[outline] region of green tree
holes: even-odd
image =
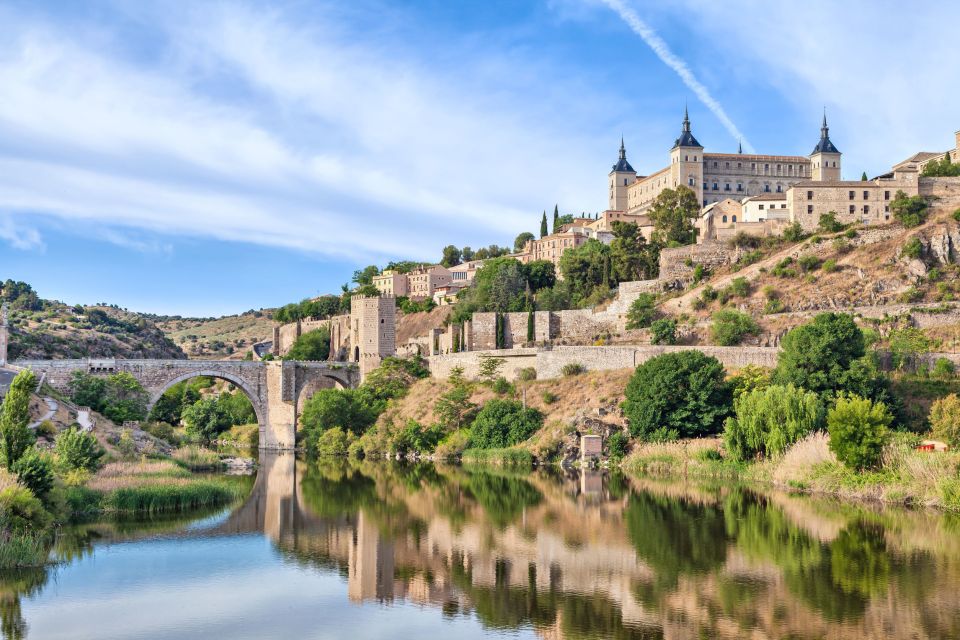
[[[529,232],[522,232],[515,237],[513,248],[516,253],[522,252],[527,242],[534,240],[535,236]]]
[[[534,293],[542,289],[552,287],[556,282],[556,273],[555,266],[551,261],[545,260],[536,260],[521,266],[530,290]]]
[[[558,233],[560,229],[560,217],[558,207],[555,203],[555,210],[554,208],[553,218],[552,233]]]
[[[834,407],[828,412],[827,423],[829,434],[829,447],[839,461],[851,468],[859,470],[875,468],[880,465],[883,449],[889,439],[889,427],[892,421],[892,416],[885,404],[853,395],[846,395],[838,398]]]
[[[696,233],[693,223],[699,216],[701,207],[694,192],[685,186],[680,185],[675,189],[665,188],[655,199],[649,212],[649,216],[654,225],[653,242],[661,246],[668,246],[693,244],[696,240]]]
[[[734,346],[740,344],[746,336],[754,336],[759,333],[760,327],[750,315],[734,309],[722,309],[712,314],[711,336],[714,343],[723,346]]]
[[[547,218],[545,210],[544,210],[541,221],[540,228],[540,239],[548,235],[548,231]]]
[[[938,399],[932,404],[929,415],[929,420],[933,434],[937,438],[945,442],[954,448],[960,446],[960,399],[956,394],[952,393],[944,397]]]
[[[187,433],[205,443],[209,443],[219,434],[231,426],[229,418],[224,411],[222,406],[214,397],[206,397],[183,409],[182,418],[186,426]]]
[[[721,430],[724,418],[730,413],[731,397],[729,386],[725,383],[723,366],[718,360],[699,351],[690,350],[665,354],[652,358],[638,367],[627,385],[623,407],[630,424],[631,435],[646,440],[671,440],[680,437],[697,437],[717,433]]]
[[[651,343],[655,345],[675,345],[677,340],[676,331],[676,321],[668,318],[662,318],[652,322],[650,326],[651,332]]]
[[[121,424],[126,421],[139,421],[146,418],[149,396],[138,380],[130,373],[121,371],[107,377],[101,412],[108,418],[117,424]]]
[[[837,220],[837,215],[835,211],[830,211],[827,213],[819,215],[818,228],[821,232],[828,233],[835,233],[843,230],[846,226]]]
[[[329,326],[325,325],[318,329],[304,333],[295,341],[288,352],[284,357],[285,360],[306,361],[326,361],[329,355],[330,341],[330,333]]]
[[[648,244],[636,224],[619,221],[613,221],[612,228],[614,237],[610,245],[610,250],[613,278],[617,282],[623,282],[656,278],[659,272],[659,260],[660,246]]]
[[[93,472],[100,467],[101,458],[106,454],[93,435],[75,427],[63,431],[56,437],[54,450],[61,463],[70,469],[81,469]]]
[[[924,177],[953,177],[960,176],[960,164],[952,162],[950,152],[947,152],[943,158],[939,161],[935,160],[928,162],[925,166],[921,175]]]
[[[442,249],[442,254],[441,265],[448,268],[455,266],[460,264],[462,259],[462,251],[453,245],[448,245]]]
[[[12,470],[16,475],[20,483],[28,488],[40,501],[45,501],[54,484],[54,475],[53,468],[48,455],[41,452],[34,447],[30,447],[24,453],[13,465]]]
[[[744,393],[734,400],[735,417],[727,418],[724,429],[724,443],[732,458],[738,460],[782,455],[790,445],[824,425],[825,412],[818,395],[812,392],[800,390],[792,386],[780,386],[774,385]]]
[[[891,210],[895,218],[908,228],[917,226],[926,221],[928,204],[925,199],[919,195],[908,197],[904,191],[898,189],[893,200],[890,205]]]
[[[611,248],[592,237],[579,247],[568,249],[562,255],[559,262],[560,270],[571,291],[580,301],[591,295],[596,288],[603,286],[610,287],[611,257]]]
[[[373,278],[381,273],[379,269],[376,265],[370,265],[359,270],[354,271],[353,278],[353,282],[360,286],[367,285],[372,285]]]
[[[793,329],[786,334],[781,343],[782,348],[773,378],[775,383],[783,385],[792,384],[797,387],[820,393],[836,391],[853,362],[865,354],[864,335],[849,314],[829,312],[817,315],[812,322]]]
[[[627,314],[626,329],[634,329],[650,327],[652,323],[658,318],[658,312],[656,308],[656,296],[651,293],[640,293],[636,299],[632,302]]]
[[[524,408],[520,402],[509,400],[494,399],[487,402],[477,415],[472,425],[470,442],[472,447],[481,448],[501,448],[513,446],[527,439],[542,426],[543,416],[538,410],[531,408]]]
[[[23,370],[15,376],[0,409],[0,464],[8,469],[12,470],[14,465],[34,442],[35,438],[28,425],[30,421],[29,406],[31,396],[35,389],[37,383],[35,375],[30,370]]]
[[[861,181],[868,181],[868,178],[866,173],[865,170],[862,174],[861,179]]]

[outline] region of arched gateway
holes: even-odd
[[[39,377],[56,389],[66,392],[72,375],[76,370],[98,375],[107,375],[122,371],[130,373],[142,384],[149,395],[151,409],[164,392],[179,382],[200,376],[208,376],[229,381],[244,392],[251,400],[260,428],[260,448],[278,450],[293,449],[295,445],[298,400],[303,391],[333,384],[343,387],[355,387],[360,381],[359,369],[355,364],[341,363],[280,361],[262,362],[238,361],[161,360],[86,359],[82,360],[26,360],[13,363],[18,368],[31,369]]]

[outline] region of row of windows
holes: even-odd
[[[862,195],[862,200],[870,200],[870,190],[863,190]],[[851,189],[848,193],[848,200],[856,200],[856,191]],[[885,189],[883,199],[889,202],[890,198],[890,191]],[[812,200],[814,195],[814,191],[808,189],[807,194],[807,200]]]
[[[861,210],[862,215],[870,215],[870,205],[864,205]],[[857,214],[857,207],[854,205],[850,205],[848,211],[849,214]],[[814,205],[807,205],[807,214],[814,214]],[[889,213],[890,209],[888,205],[884,207],[885,219],[889,219]]]

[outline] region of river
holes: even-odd
[[[960,638],[960,518],[929,511],[882,508],[697,481],[656,481],[595,472],[512,472],[416,464],[335,461],[309,465],[290,456],[266,456],[243,504],[193,517],[147,521],[99,521],[66,530],[55,551],[62,563],[48,570],[0,574],[0,610],[3,638],[55,639],[272,638],[566,638]]]

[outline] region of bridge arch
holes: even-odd
[[[209,369],[186,372],[175,377],[161,386],[159,391],[152,396],[148,407],[148,416],[152,411],[155,405],[162,395],[178,383],[197,377],[210,377],[225,380],[243,391],[250,401],[252,405],[259,425],[265,425],[267,419],[265,407],[261,406],[259,395],[250,386],[248,382],[231,373]]]

